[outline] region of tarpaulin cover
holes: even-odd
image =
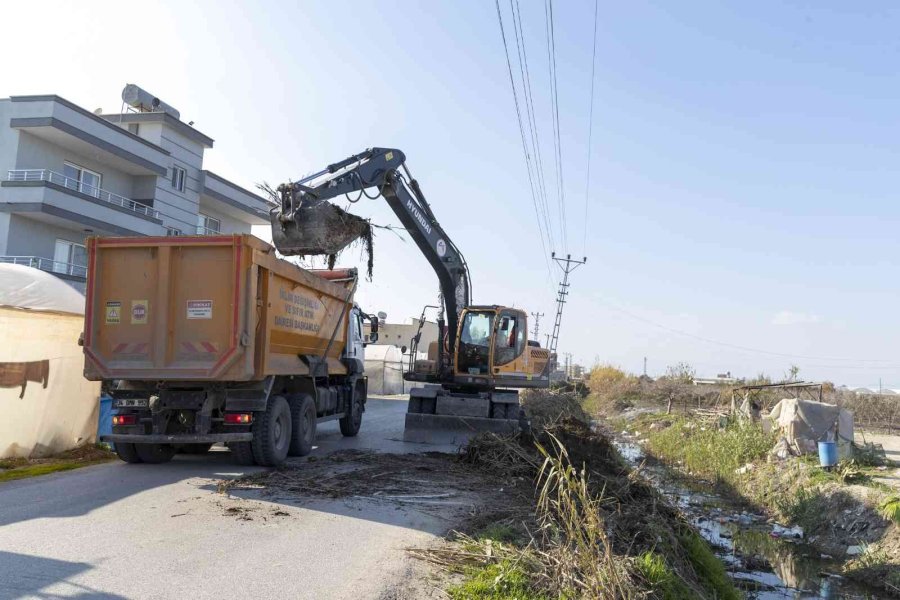
[[[27,266],[8,264],[0,264],[0,306],[37,310],[52,311],[83,315],[85,306],[85,297],[74,288],[52,274]]]
[[[13,456],[38,457],[57,453],[95,440],[98,422],[100,383],[85,380],[83,375],[84,359],[78,339],[83,329],[84,297],[67,284],[51,275],[35,269],[13,265],[0,265],[0,415],[0,458]]]
[[[770,422],[774,431],[784,438],[788,446],[794,454],[805,454],[817,452],[817,442],[822,441],[836,441],[838,445],[838,452],[841,459],[850,457],[852,453],[853,429],[854,425],[852,412],[830,404],[792,398],[781,400],[764,419]]]

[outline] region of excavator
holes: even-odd
[[[413,339],[410,364],[403,379],[421,384],[411,390],[405,424],[404,440],[427,443],[462,443],[478,432],[512,433],[528,426],[517,395],[520,388],[548,388],[552,363],[550,351],[528,338],[528,320],[526,311],[501,305],[472,305],[469,269],[464,256],[438,222],[416,179],[411,176],[403,151],[387,148],[370,148],[296,181],[278,186],[279,205],[270,214],[274,246],[285,256],[333,255],[366,234],[367,222],[336,207],[328,200],[353,197],[384,198],[438,277],[442,307],[437,320],[439,341],[430,344],[425,358],[419,358],[418,335]]]

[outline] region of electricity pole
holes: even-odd
[[[531,316],[535,319],[533,333],[533,339],[537,341],[539,338],[539,325],[540,319],[545,313],[539,313],[531,312]]]
[[[566,298],[570,284],[568,283],[569,275],[580,266],[586,263],[587,259],[586,257],[579,261],[571,258],[571,253],[565,258],[559,258],[555,256],[555,251],[550,255],[556,263],[563,269],[563,279],[559,285],[557,301],[557,310],[552,335],[549,346],[552,355],[556,353],[562,316],[563,307],[566,302]]]

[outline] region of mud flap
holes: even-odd
[[[487,392],[475,394],[453,393],[438,386],[428,386],[411,390],[403,441],[443,445],[463,445],[480,432],[514,435],[521,430],[520,420],[521,412],[516,392]]]

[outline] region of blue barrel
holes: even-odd
[[[831,467],[836,465],[838,461],[838,454],[836,442],[824,442],[820,441],[818,444],[818,448],[820,464],[823,467]]]
[[[99,436],[110,434],[113,432],[112,431],[113,400],[111,396],[104,394],[100,396],[100,404],[98,428],[98,442],[99,440]]]

